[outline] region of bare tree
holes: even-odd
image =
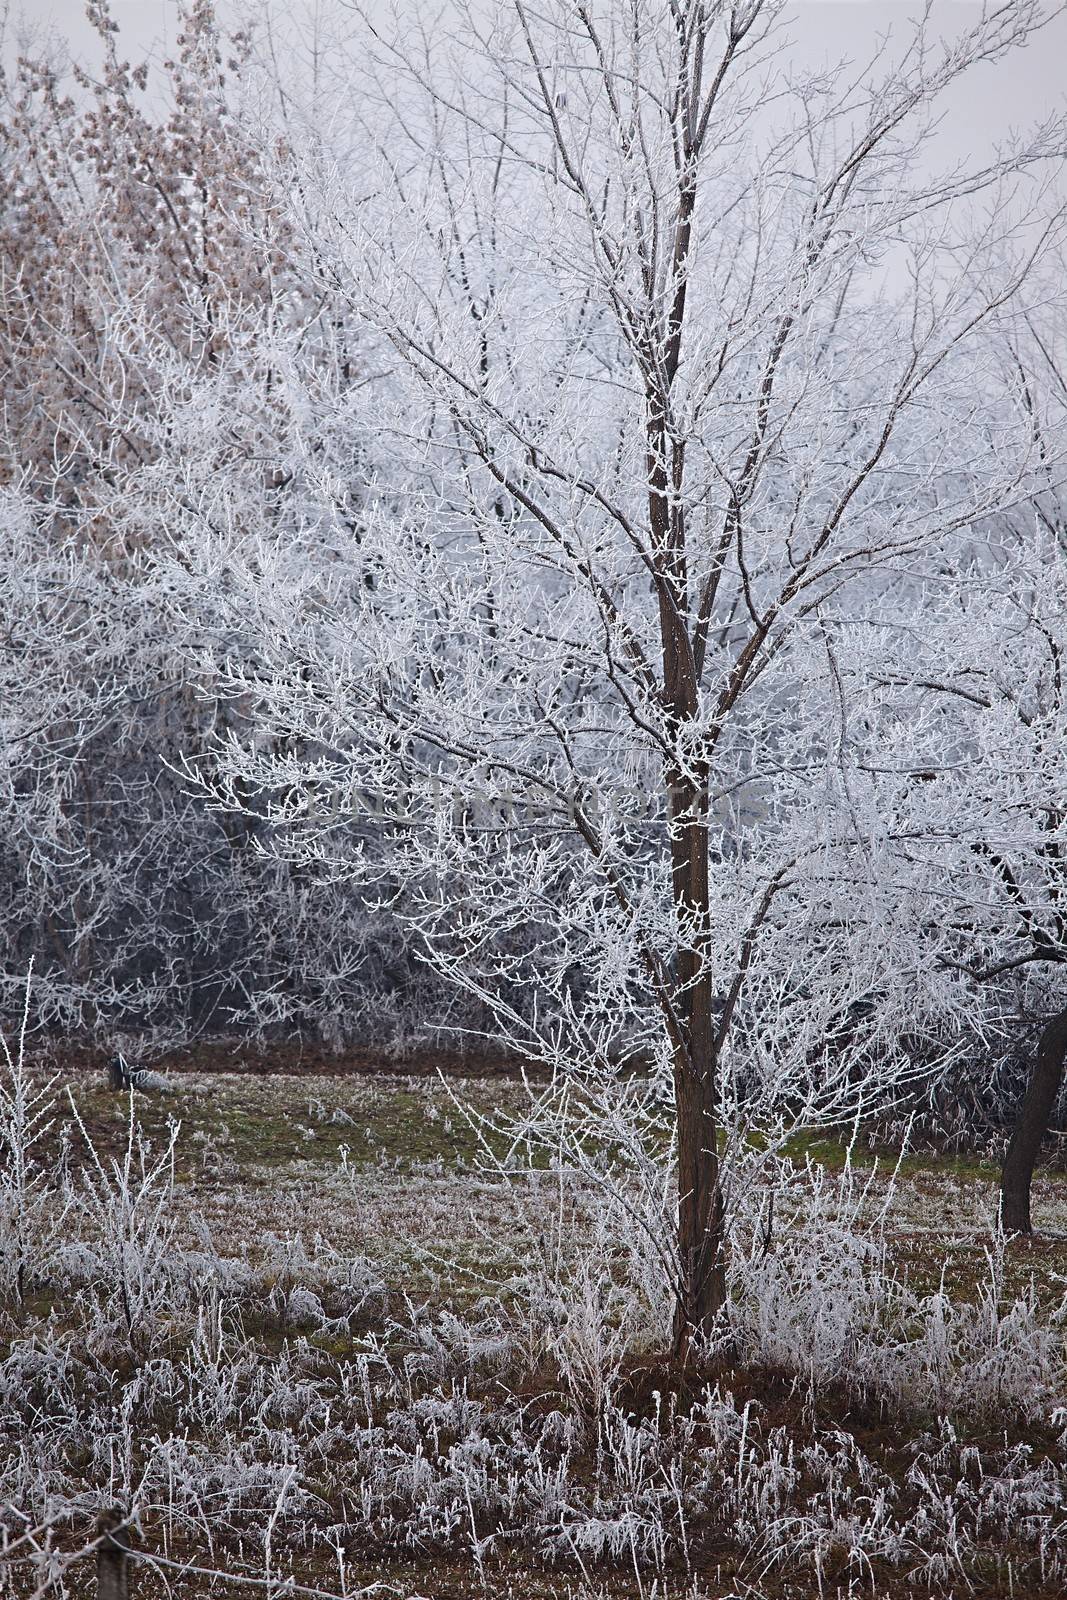
[[[1062,1085],[1065,1041],[1061,973],[1067,958],[1067,893],[1062,762],[1064,702],[1064,384],[1056,353],[1063,312],[1062,265],[1052,260],[1037,310],[1012,322],[990,350],[1014,381],[1034,433],[1035,453],[1030,495],[977,526],[951,551],[933,551],[901,578],[883,602],[883,626],[849,642],[846,675],[855,731],[849,758],[853,803],[861,811],[889,906],[875,935],[913,1008],[913,1028],[920,1017],[943,1036],[955,1034],[989,1079],[989,1060],[1018,1056],[1020,1032],[1039,1037],[1018,1105],[1013,1074],[1008,1096],[987,1081],[980,1091],[998,1121],[1015,1122],[1003,1163],[1002,1221],[1009,1232],[1031,1232],[1030,1190],[1033,1171]],[[865,871],[853,856],[850,865],[856,881]]]
[[[848,939],[806,960],[801,941],[828,854],[859,838],[848,806],[819,806],[819,789],[837,781],[838,639],[853,609],[874,609],[884,576],[1023,493],[1034,450],[1024,406],[1002,395],[989,448],[989,405],[999,380],[982,334],[992,314],[1011,316],[1054,223],[1039,219],[1015,234],[966,210],[983,193],[1010,207],[1017,174],[1055,152],[1059,131],[1043,128],[980,170],[930,173],[923,154],[937,97],[975,62],[999,59],[1043,22],[1041,6],[993,6],[948,44],[923,20],[902,47],[855,71],[803,78],[791,70],[780,6],[766,3],[527,7],[517,0],[430,42],[410,17],[394,37],[367,23],[369,72],[358,97],[380,155],[377,192],[355,194],[319,151],[292,182],[297,228],[314,240],[324,279],[379,330],[387,378],[361,392],[357,421],[378,441],[358,522],[338,571],[243,571],[255,652],[230,672],[285,760],[234,739],[227,758],[234,781],[274,796],[270,814],[299,858],[330,859],[354,798],[374,792],[385,801],[432,960],[488,1001],[515,1044],[586,1086],[638,1055],[667,1069],[676,1125],[678,1235],[671,1246],[677,1354],[711,1329],[724,1304],[728,1185],[721,1166],[742,1103],[801,1119],[841,1115],[893,1079],[895,1051],[848,1056],[840,1025],[868,978],[848,972]],[[310,521],[336,533],[332,482],[323,474]]]

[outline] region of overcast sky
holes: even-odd
[[[1007,130],[1023,126],[1067,104],[1063,63],[1067,58],[1067,17],[1065,13],[1027,49],[995,68],[979,68],[957,87],[947,110],[946,138],[955,152],[980,156]],[[793,30],[799,52],[809,61],[846,55],[862,60],[885,28],[903,25],[917,10],[915,0],[793,0]],[[172,44],[177,30],[177,0],[112,0],[112,12],[122,29],[123,55],[132,60]],[[74,51],[90,61],[98,57],[95,38],[84,18],[84,0],[28,0],[21,10],[43,24],[51,23],[70,38]],[[934,16],[949,32],[978,7],[969,0],[935,0]],[[227,13],[227,0],[221,0],[220,13]],[[330,0],[308,0],[327,5]]]

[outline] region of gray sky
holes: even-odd
[[[1067,59],[1067,11],[1027,49],[998,66],[977,69],[956,90],[947,107],[945,138],[953,152],[981,157],[1001,135],[1064,107],[1067,99],[1062,63]],[[884,30],[905,25],[917,8],[915,0],[793,0],[793,30],[799,53],[813,61],[845,55],[862,60]],[[176,0],[112,0],[112,13],[120,24],[124,56],[135,61],[154,48],[163,52],[175,41],[178,10]],[[70,39],[74,53],[91,63],[98,55],[94,36],[84,18],[84,0],[28,0],[21,9],[39,25],[53,25]],[[961,25],[977,8],[972,0],[935,0],[934,16],[948,32]],[[230,8],[221,0],[221,13]],[[18,0],[13,0],[12,11],[18,10]]]

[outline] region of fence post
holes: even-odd
[[[97,1533],[101,1540],[97,1548],[97,1600],[129,1600],[129,1565],[128,1558],[129,1542],[123,1513],[119,1508],[113,1507],[101,1513],[97,1525]]]

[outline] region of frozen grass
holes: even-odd
[[[331,1594],[421,1596],[677,1597],[960,1594],[1059,1596],[1067,1585],[1067,1490],[1063,1320],[1067,1241],[1009,1250],[993,1236],[994,1171],[933,1162],[900,1173],[796,1156],[776,1169],[776,1228],[767,1247],[758,1193],[742,1211],[733,1259],[731,1326],[699,1377],[683,1376],[659,1359],[669,1303],[654,1266],[637,1258],[620,1208],[547,1169],[503,1181],[476,1168],[476,1142],[452,1095],[494,1114],[521,1105],[522,1086],[499,1078],[443,1087],[432,1078],[180,1076],[134,1104],[88,1078],[72,1081],[69,1104],[14,1061],[8,1066],[2,1124],[5,1275],[0,1370],[0,1501],[6,1502],[7,1584],[13,1594],[91,1592],[91,1562],[63,1560],[84,1548],[99,1509],[114,1503],[135,1513],[139,1547],[173,1566],[139,1568],[139,1595],[285,1592],[285,1577]],[[1067,1186],[1061,1176],[1041,1184],[1039,1220],[1063,1227]],[[232,1574],[227,1582],[181,1571],[180,1564]]]

